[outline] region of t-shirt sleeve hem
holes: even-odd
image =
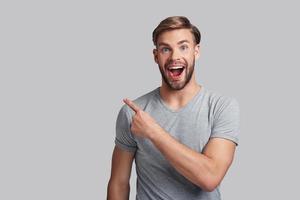
[[[234,137],[231,135],[226,134],[222,133],[216,133],[212,134],[210,138],[222,138],[230,140],[236,144],[237,147],[239,142],[238,138]]]
[[[136,147],[132,146],[125,145],[116,139],[115,140],[115,144],[123,150],[131,152],[135,153],[134,152],[136,151]]]

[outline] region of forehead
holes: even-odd
[[[181,41],[183,41],[185,40],[192,44],[194,43],[194,37],[190,30],[188,29],[176,29],[174,30],[166,31],[160,34],[157,40],[157,44],[159,45],[162,43],[171,45],[176,44]]]

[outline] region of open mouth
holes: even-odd
[[[179,79],[183,73],[183,72],[185,68],[186,67],[182,66],[178,65],[179,66],[172,66],[167,68],[169,75],[174,79]]]

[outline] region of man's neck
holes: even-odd
[[[176,90],[170,89],[164,82],[160,88],[160,95],[163,101],[173,110],[177,110],[183,107],[202,89],[202,86],[197,84],[197,82],[192,80],[191,81],[191,82],[186,85],[183,89],[179,90]]]

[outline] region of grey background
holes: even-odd
[[[111,154],[114,144],[114,132],[116,116],[122,104],[122,98],[127,97],[133,99],[160,85],[160,75],[157,67],[153,61],[151,35],[152,31],[163,18],[172,15],[184,15],[190,18],[191,22],[198,26],[202,32],[201,55],[196,71],[198,81],[207,88],[237,98],[241,107],[241,129],[240,142],[234,162],[222,184],[223,200],[245,199],[295,199],[298,193],[299,171],[298,147],[299,93],[297,89],[299,60],[299,7],[296,1],[176,1],[76,1],[57,0],[49,1],[31,1],[1,1],[0,6],[0,134],[0,200],[7,200],[30,199],[30,200],[51,199],[105,199],[107,182],[110,175]],[[135,171],[132,175],[132,198],[135,192]]]

